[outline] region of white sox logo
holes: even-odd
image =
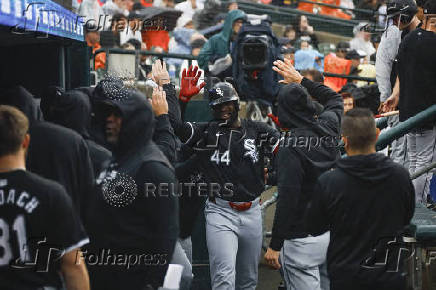
[[[253,139],[245,139],[244,142],[244,146],[245,150],[247,150],[244,155],[250,157],[253,163],[254,163],[258,162],[258,158],[259,160],[257,149],[256,151],[255,140]]]
[[[223,91],[219,88],[216,89],[217,94],[218,94],[223,97],[224,95]]]

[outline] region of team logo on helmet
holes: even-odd
[[[216,88],[216,93],[221,96],[224,97],[224,92],[220,89],[222,88]]]
[[[127,175],[114,171],[112,171],[110,175],[103,180],[102,187],[103,196],[106,202],[112,206],[117,207],[124,207],[132,203],[135,199],[138,194],[137,191],[137,186],[133,178]]]

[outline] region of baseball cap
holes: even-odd
[[[353,50],[348,51],[345,58],[350,60],[355,59],[360,59],[365,57],[365,55],[360,54],[358,51],[353,49]]]

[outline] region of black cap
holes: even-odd
[[[339,51],[346,51],[350,50],[350,43],[348,42],[339,42],[336,47],[336,50]]]
[[[360,59],[366,57],[360,54],[355,50],[351,50],[349,51],[348,51],[345,58],[351,60],[356,59]]]

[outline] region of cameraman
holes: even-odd
[[[230,54],[233,43],[246,17],[245,13],[242,11],[237,9],[229,12],[227,15],[221,32],[211,37],[206,43],[200,52],[198,59],[198,63],[201,69],[203,69],[207,74],[218,77],[222,79],[232,76],[231,66],[232,64],[232,59]]]

